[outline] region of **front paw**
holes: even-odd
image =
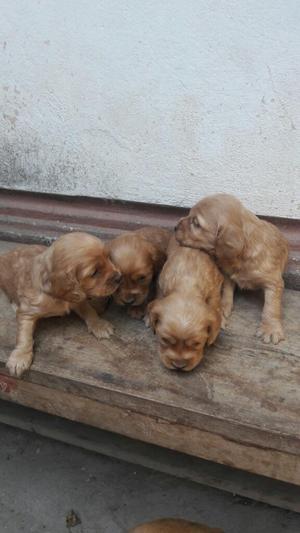
[[[145,316],[145,307],[143,306],[133,306],[128,308],[127,313],[130,317],[135,319],[140,320]]]
[[[257,331],[257,336],[262,338],[265,343],[270,343],[277,344],[285,338],[282,326],[280,321],[276,321],[264,322],[262,321]]]
[[[6,367],[11,375],[17,377],[21,377],[25,371],[29,369],[31,365],[33,356],[32,352],[26,353],[16,349],[11,352],[9,359],[6,364]]]
[[[108,339],[112,334],[113,336],[114,330],[113,325],[109,322],[105,320],[98,320],[97,322],[89,323],[88,326],[88,331],[94,335],[97,339]]]

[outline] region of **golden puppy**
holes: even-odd
[[[17,340],[16,345],[7,362],[7,367],[12,375],[20,376],[30,367],[33,357],[33,336],[35,327],[38,320],[44,317],[61,316],[73,310],[86,321],[88,329],[98,338],[107,338],[113,331],[111,324],[99,318],[96,312],[87,301],[87,298],[108,296],[115,291],[121,278],[121,274],[115,267],[110,260],[102,242],[95,237],[84,233],[71,233],[61,237],[49,247],[34,245],[24,245],[0,256],[0,286],[9,298],[16,306],[17,328]]]
[[[221,292],[223,277],[214,263],[206,253],[188,248],[180,247],[173,236],[168,251],[168,258],[159,277],[159,298],[148,304],[148,321],[159,338],[160,356],[163,363],[167,368],[188,371],[193,370],[203,357],[204,348],[206,344],[211,345],[215,340],[220,330],[221,322]]]
[[[192,522],[180,519],[162,519],[146,523],[138,526],[129,531],[129,533],[224,533],[221,529],[212,528],[205,525],[199,524]]]
[[[166,251],[171,235],[170,231],[160,228],[150,227],[146,227],[135,231],[123,233],[108,243],[107,247],[112,261],[120,271],[122,275],[122,279],[118,289],[113,296],[116,303],[123,306],[127,305],[130,316],[137,318],[142,318],[145,313],[147,303],[151,298],[154,291],[155,279],[162,267],[166,258]]]
[[[235,282],[240,288],[253,289],[264,289],[265,299],[261,324],[257,334],[267,343],[271,341],[276,344],[285,337],[281,322],[281,304],[284,285],[282,276],[288,257],[288,245],[286,240],[275,226],[265,221],[261,220],[243,206],[239,200],[227,194],[217,194],[203,199],[191,209],[189,216],[180,220],[176,228],[176,238],[181,245],[203,250],[215,257],[217,264],[229,278],[224,289],[224,314],[229,316],[232,308],[234,286]]]

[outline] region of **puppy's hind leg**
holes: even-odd
[[[262,315],[262,320],[257,332],[257,336],[262,338],[265,343],[273,342],[274,344],[278,344],[282,340],[284,340],[284,333],[281,321],[282,294],[283,292],[283,281],[276,286],[264,288],[264,292],[265,300]]]
[[[84,301],[79,304],[72,306],[72,310],[74,310],[86,323],[89,332],[91,332],[96,338],[101,339],[108,338],[112,335],[114,330],[112,324],[106,320],[100,319],[96,311],[87,301]]]
[[[6,365],[11,375],[19,377],[27,370],[30,368],[33,357],[33,335],[37,319],[31,316],[29,316],[21,312],[17,311],[17,336],[16,347],[11,353],[7,362]]]
[[[221,301],[222,317],[221,328],[224,329],[226,328],[227,321],[232,312],[234,295],[235,288],[235,284],[229,277],[225,275],[224,278]]]

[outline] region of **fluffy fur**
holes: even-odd
[[[114,294],[114,299],[117,304],[123,306],[128,306],[128,313],[135,318],[141,318],[144,316],[147,304],[151,299],[155,291],[155,284],[156,278],[162,267],[165,261],[167,248],[171,235],[169,231],[161,228],[147,227],[136,231],[128,232],[122,234],[108,243],[107,246],[110,256],[113,262],[122,274],[122,280],[117,291]]]
[[[176,238],[181,245],[204,250],[215,258],[218,265],[229,278],[226,283],[224,306],[224,313],[229,317],[232,307],[234,287],[236,283],[241,289],[263,289],[265,297],[261,323],[257,333],[267,343],[271,341],[276,344],[284,338],[281,320],[281,304],[284,285],[282,274],[286,266],[288,255],[288,245],[286,240],[275,226],[265,221],[261,220],[243,206],[235,197],[225,194],[217,194],[203,199],[191,209],[189,216],[182,219],[176,228]]]
[[[155,521],[146,523],[138,526],[128,532],[131,533],[223,533],[221,529],[211,528],[205,525],[192,522],[180,519],[161,519]]]
[[[116,290],[121,277],[120,273],[112,263],[109,258],[103,243],[95,237],[84,233],[71,233],[61,237],[49,247],[34,245],[24,245],[0,256],[0,287],[6,294],[11,302],[16,305],[17,333],[16,346],[8,359],[7,368],[12,375],[20,376],[30,367],[33,357],[33,336],[36,323],[40,318],[54,316],[61,316],[73,310],[85,320],[89,330],[98,338],[108,337],[113,331],[110,323],[100,319],[92,306],[87,302],[87,298],[108,296]]]
[[[206,253],[179,246],[173,236],[168,251],[168,257],[159,278],[159,298],[150,303],[148,307],[148,319],[159,340],[160,356],[163,363],[167,368],[188,371],[194,369],[199,363],[203,357],[205,344],[211,345],[215,340],[220,330],[221,322],[221,292],[223,277],[214,263]]]

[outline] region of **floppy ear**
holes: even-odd
[[[68,272],[53,273],[50,275],[51,291],[55,296],[61,299],[74,303],[78,303],[86,298],[85,294],[81,288],[76,276],[76,274],[73,269],[72,271]]]
[[[216,243],[216,251],[218,255],[226,257],[230,257],[234,255],[238,255],[242,251],[244,244],[244,238],[242,229],[236,224],[229,224],[218,229]]]
[[[155,334],[157,324],[158,324],[160,318],[159,307],[160,307],[158,298],[149,303],[147,307],[147,319],[148,324],[152,329]]]
[[[154,273],[157,274],[160,272],[167,258],[166,251],[159,247],[154,245],[155,244],[149,244],[149,250],[152,262],[154,269]]]
[[[218,311],[213,311],[209,314],[208,319],[208,333],[207,344],[210,345],[214,343],[220,331],[221,323],[221,315]]]
[[[44,291],[51,296],[74,303],[78,303],[86,298],[85,294],[81,288],[76,276],[76,273],[73,268],[71,271],[66,271],[55,269],[49,271],[49,268],[46,268],[42,274],[42,287]]]

